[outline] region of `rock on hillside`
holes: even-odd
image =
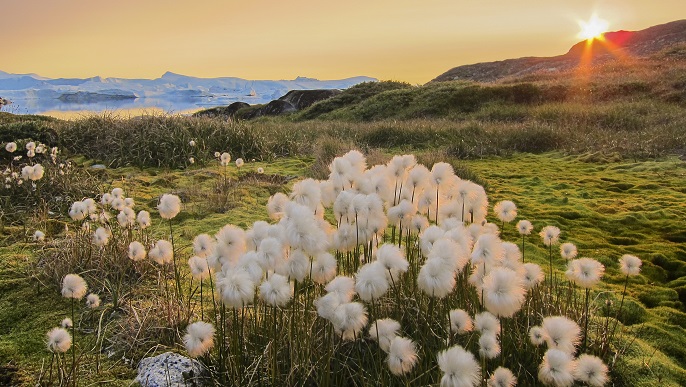
[[[263,116],[276,116],[294,112],[307,108],[315,103],[332,97],[341,93],[339,89],[315,89],[311,90],[292,90],[278,99],[271,101],[263,106],[248,110],[251,106],[243,102],[237,102],[225,107],[219,107],[203,110],[195,113],[194,116],[203,117],[234,117],[240,109],[246,109],[239,116],[244,119],[251,119]]]
[[[197,112],[192,115],[195,117],[233,117],[238,110],[245,108],[249,108],[251,106],[247,103],[243,102],[235,102],[227,106],[222,106],[208,109]]]
[[[604,33],[601,39],[580,42],[574,45],[566,54],[553,57],[529,57],[493,62],[475,64],[456,67],[435,78],[432,82],[460,80],[468,80],[482,82],[492,82],[503,78],[521,76],[541,72],[557,72],[569,70],[579,66],[580,61],[583,57],[593,64],[609,61],[624,57],[646,57],[677,44],[686,43],[686,20],[680,20],[638,31],[621,31]]]

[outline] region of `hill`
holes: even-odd
[[[677,44],[686,42],[686,20],[680,20],[637,31],[620,31],[604,33],[600,38],[589,41],[582,41],[573,46],[566,54],[553,57],[529,57],[468,65],[456,67],[436,77],[432,82],[441,82],[457,80],[466,80],[482,82],[491,82],[510,77],[519,77],[542,72],[553,73],[561,73],[578,67],[582,61],[589,65],[596,65],[608,62],[630,60],[649,57],[654,54]]]

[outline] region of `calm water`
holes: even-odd
[[[85,103],[63,102],[57,99],[38,99],[16,100],[10,105],[0,106],[0,111],[18,114],[35,114],[46,115],[62,119],[75,119],[94,114],[113,114],[124,117],[163,113],[174,114],[191,114],[200,110],[218,106],[226,106],[238,99],[220,98],[194,98],[173,100],[149,98],[136,98],[138,99],[117,100],[101,102]],[[265,103],[262,99],[247,97],[245,101],[250,104]]]

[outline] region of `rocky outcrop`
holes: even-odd
[[[341,93],[339,89],[314,89],[310,90],[291,90],[285,95],[262,106],[251,106],[243,102],[237,102],[225,107],[217,107],[196,112],[193,116],[200,117],[221,117],[230,118],[237,117],[241,119],[252,119],[263,116],[277,116],[302,110],[320,101],[325,100]]]
[[[251,106],[247,103],[243,102],[235,102],[227,106],[222,106],[208,109],[197,112],[192,115],[195,117],[233,117],[239,109],[248,108]]]
[[[313,90],[292,90],[278,100],[286,101],[293,105],[296,110],[302,110],[312,105],[317,102],[330,98],[341,93],[341,91],[336,89],[317,89]]]
[[[142,359],[138,366],[138,374],[135,379],[141,386],[148,387],[176,387],[198,385],[203,385],[202,381],[204,372],[203,366],[197,361],[172,352],[167,352],[157,356]]]
[[[686,43],[686,20],[681,20],[656,26],[639,31],[621,31],[604,33],[601,39],[580,42],[573,46],[566,54],[553,57],[529,57],[493,62],[475,64],[456,67],[435,78],[432,82],[463,80],[482,82],[491,82],[510,77],[519,77],[537,73],[553,73],[566,71],[578,67],[582,58],[590,65],[593,65],[628,57],[635,58],[647,57],[673,46]]]

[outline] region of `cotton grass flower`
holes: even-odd
[[[388,353],[387,362],[389,368],[392,374],[397,375],[403,375],[411,371],[412,369],[418,361],[418,357],[415,343],[411,340],[407,338],[396,336],[391,341]]]
[[[481,369],[473,354],[465,350],[460,345],[455,345],[447,350],[440,352],[437,357],[437,360],[440,370],[444,373],[440,383],[441,387],[474,387],[478,386],[481,380]]]
[[[549,348],[556,349],[572,355],[576,351],[576,347],[579,343],[581,330],[577,323],[564,316],[554,316],[544,318],[542,324],[543,336]]]
[[[206,234],[199,234],[194,238],[193,243],[193,251],[195,255],[202,258],[206,257],[214,251],[215,245],[215,241],[210,235]]]
[[[184,335],[183,340],[184,345],[188,353],[192,357],[196,357],[204,355],[210,351],[214,345],[214,339],[215,329],[213,325],[202,321],[198,321],[188,325],[186,335]]]
[[[354,293],[354,281],[351,277],[343,276],[339,275],[332,280],[325,286],[325,290],[329,293],[336,294],[336,295],[342,303],[350,302]]]
[[[219,157],[220,161],[222,166],[227,166],[231,161],[231,156],[229,153],[225,152],[223,152]],[[218,152],[216,152],[215,154],[215,158],[216,156]]]
[[[194,140],[190,140],[189,142],[189,146],[191,147],[195,147],[196,146],[196,142]]]
[[[496,369],[491,375],[488,381],[488,387],[514,387],[517,383],[517,379],[512,372],[508,369],[501,366]]]
[[[242,158],[238,158],[235,160],[235,164],[237,168],[241,168],[244,164],[244,160]]]
[[[543,329],[539,326],[532,326],[529,330],[529,337],[530,341],[533,345],[538,346],[542,345],[545,341],[544,333]]]
[[[501,201],[495,204],[494,208],[494,212],[496,216],[500,221],[504,223],[508,223],[515,219],[517,215],[517,207],[512,201],[506,200],[505,201]]]
[[[88,207],[83,201],[77,201],[72,204],[68,213],[72,220],[79,221],[84,219],[89,214]]]
[[[603,387],[608,381],[608,368],[601,359],[595,356],[582,353],[576,361],[576,365],[573,374],[575,379],[590,386],[597,387]]]
[[[450,326],[452,332],[460,334],[464,334],[473,331],[473,322],[471,318],[468,313],[464,310],[460,309],[454,309],[449,312]]]
[[[551,246],[557,244],[559,239],[560,231],[559,227],[551,226],[545,226],[539,234],[543,241],[544,245]]]
[[[560,247],[560,253],[562,257],[563,258],[569,260],[573,259],[577,256],[578,252],[576,246],[572,243],[566,242],[568,243],[563,243]]]
[[[258,167],[257,170],[257,174],[264,174],[264,168],[262,167]]]
[[[331,254],[327,252],[323,252],[315,256],[312,262],[311,273],[311,277],[314,282],[319,284],[323,284],[328,282],[332,280],[336,275],[337,269],[337,262],[335,258]]]
[[[232,308],[237,309],[249,304],[253,301],[255,290],[255,285],[248,273],[242,270],[231,270],[217,273],[216,287],[220,297],[221,302]]]
[[[274,273],[259,286],[259,295],[261,299],[265,301],[268,305],[273,306],[284,307],[289,302],[293,295],[293,288],[287,277]]]
[[[389,284],[386,275],[384,265],[377,261],[372,263],[366,264],[361,267],[356,275],[355,284],[355,289],[361,299],[368,302],[383,296],[389,290]]]
[[[208,263],[206,258],[197,256],[193,256],[189,259],[188,263],[191,273],[194,279],[201,281],[209,277],[210,271]]]
[[[87,290],[87,284],[83,278],[76,274],[67,274],[63,280],[61,293],[63,297],[68,298],[79,299],[83,298],[86,294]]]
[[[16,151],[17,149],[17,144],[14,142],[8,142],[5,146],[5,150],[10,153],[12,153]]]
[[[483,335],[498,335],[500,332],[500,322],[494,315],[489,312],[482,312],[475,315],[474,324],[475,329]]]
[[[45,235],[42,231],[38,230],[36,230],[33,235],[32,237],[33,241],[38,242],[43,242],[45,239]]]
[[[639,275],[642,263],[641,259],[635,256],[626,254],[621,257],[619,261],[620,265],[620,270],[624,275],[629,276]]]
[[[160,265],[171,263],[173,260],[174,254],[174,250],[171,242],[164,240],[158,240],[154,247],[148,252],[148,257],[155,262]]]
[[[503,249],[501,240],[496,235],[490,234],[481,234],[478,238],[474,246],[471,257],[472,263],[476,265],[481,264],[485,264],[490,267],[494,265],[502,259],[506,251]]]
[[[386,270],[393,272],[399,272],[404,273],[409,269],[409,264],[401,250],[396,245],[387,243],[380,246],[376,252],[377,261],[381,263]]]
[[[149,212],[144,210],[142,210],[137,214],[136,221],[137,223],[141,229],[145,229],[151,225],[151,221]]]
[[[483,299],[486,309],[497,316],[506,317],[510,317],[520,309],[525,300],[526,291],[519,276],[512,270],[501,267],[496,267],[487,275],[483,278]]]
[[[367,323],[368,319],[366,310],[363,304],[355,302],[354,302],[340,304],[334,311],[332,322],[337,333],[342,336],[343,340],[353,340],[360,336],[360,333]]]
[[[440,260],[435,259],[433,260],[427,260],[420,270],[417,279],[418,288],[428,295],[434,297],[442,298],[448,295],[454,288],[456,283],[455,274],[445,263]]]
[[[175,195],[171,194],[164,194],[160,199],[160,201],[157,207],[159,211],[161,217],[165,219],[173,219],[180,211],[181,201],[179,197]]]
[[[335,293],[329,293],[315,300],[314,304],[317,310],[317,314],[321,317],[330,321],[333,321],[335,314],[336,309],[340,306],[341,302],[339,295]]]
[[[136,218],[136,213],[132,209],[128,207],[124,207],[117,216],[117,221],[119,225],[123,228],[129,228],[134,226]]]
[[[98,295],[94,293],[90,293],[86,298],[86,306],[89,308],[93,309],[99,307],[101,303],[101,299],[100,299],[99,295]]]
[[[71,348],[72,344],[72,338],[68,331],[63,328],[57,327],[50,330],[47,334],[47,346],[48,350],[54,353],[65,353]]]
[[[380,347],[384,352],[388,353],[389,351],[392,339],[396,337],[400,328],[400,323],[395,320],[388,318],[380,319],[371,324],[369,328],[369,334],[373,341],[377,341]]]
[[[137,241],[134,241],[129,244],[128,251],[128,256],[131,260],[136,261],[140,261],[145,259],[147,253],[143,244]]]
[[[539,368],[538,376],[540,381],[547,385],[552,385],[558,387],[568,387],[573,385],[574,381],[573,373],[574,371],[574,363],[570,354],[556,349],[549,349],[545,354]]]
[[[109,230],[103,227],[98,227],[93,234],[93,244],[99,247],[105,246],[110,240],[110,238],[111,234]]]
[[[61,321],[60,325],[61,327],[66,329],[74,327],[73,326],[73,321],[69,318],[65,318]]]
[[[601,263],[591,258],[580,258],[570,262],[569,269],[571,272],[571,278],[574,282],[574,283],[583,288],[588,289],[595,287],[602,277],[605,269]]]
[[[488,333],[486,334],[482,334],[479,340],[479,355],[483,358],[489,359],[493,359],[497,357],[500,353],[501,349],[497,338],[495,334]]]
[[[530,290],[542,282],[544,278],[544,274],[540,266],[536,264],[532,263],[525,263],[523,266],[524,269],[523,282],[525,289]]]

